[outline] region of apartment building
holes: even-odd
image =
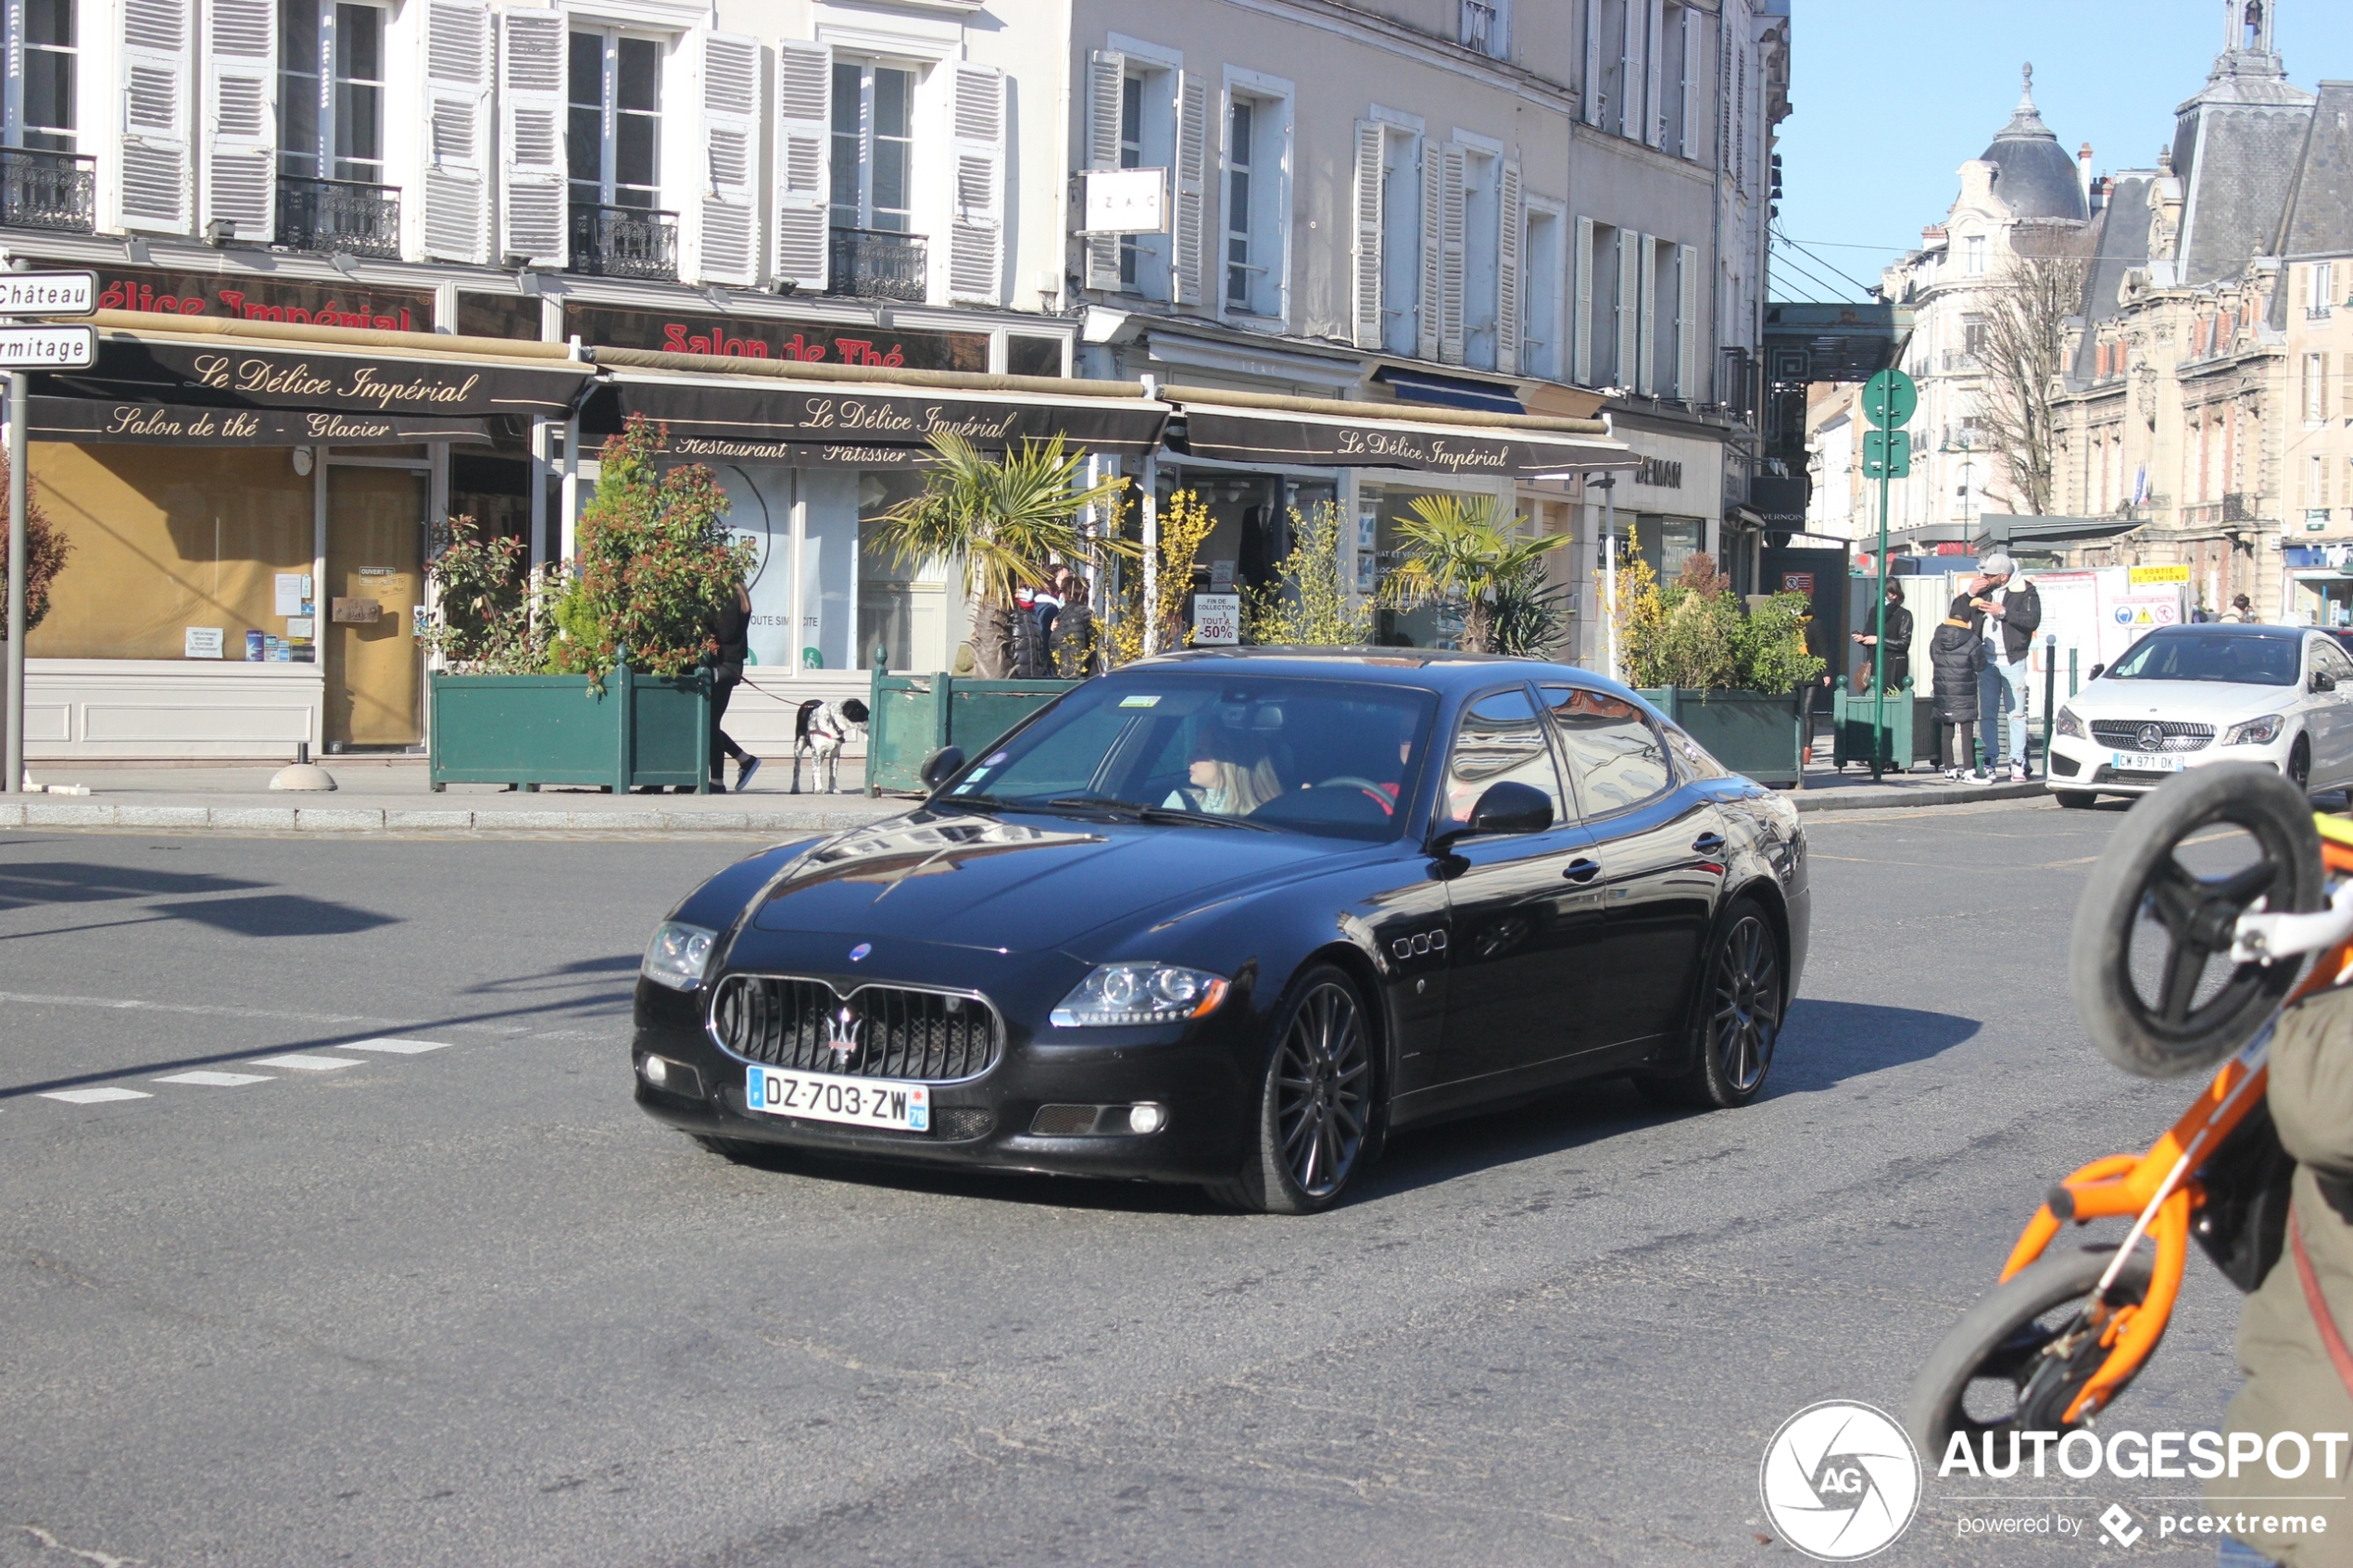
[[[144,415],[106,430],[73,396],[122,395],[136,377],[44,387],[32,466],[68,534],[133,571],[132,622],[69,572],[30,649],[55,725],[34,752],[235,754],[280,745],[275,718],[91,729],[95,693],[309,681],[313,738],[338,746],[410,746],[422,734],[413,638],[428,523],[461,512],[561,559],[602,439],[632,409],[670,420],[680,455],[713,462],[759,551],[752,686],[782,703],[849,690],[878,645],[895,668],[945,667],[966,623],[952,583],[867,548],[874,518],[920,483],[913,445],[789,439],[763,400],[778,369],[1017,377],[1101,469],[1131,473],[1152,499],[1190,489],[1218,516],[1204,578],[1263,582],[1288,547],[1290,512],[1327,501],[1350,520],[1358,588],[1376,587],[1412,496],[1444,489],[1494,492],[1579,543],[1557,571],[1590,636],[1601,498],[1579,476],[1623,466],[1610,508],[1635,546],[1670,571],[1690,550],[1740,545],[1756,412],[1754,369],[1772,123],[1787,111],[1787,0],[585,0],[557,6],[466,0],[28,0],[11,9],[0,166],[0,245],[16,264],[96,269],[107,306],[154,322],[355,327],[386,334],[386,354],[507,374],[597,375],[574,403],[524,400],[459,433],[421,420],[202,446],[141,442]],[[1196,408],[1145,450],[1111,437],[1055,377],[1310,405],[1286,428]],[[1367,442],[1317,408],[1335,401],[1428,410],[1430,431]],[[1629,451],[1572,463],[1542,427],[1600,414]],[[323,607],[366,589],[388,612],[364,629],[330,624]],[[1443,644],[1454,630],[1426,612],[1384,626],[1393,639]],[[236,630],[258,631],[261,659],[233,671]],[[210,658],[197,618],[229,627],[227,662]]]

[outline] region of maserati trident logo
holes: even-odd
[[[2165,736],[2162,729],[2157,722],[2143,723],[2137,731],[2136,739],[2140,749],[2145,752],[2155,752],[2161,749]]]
[[[843,1006],[837,1014],[827,1019],[827,1046],[834,1058],[833,1065],[837,1070],[847,1067],[859,1047],[858,1033],[862,1022],[849,1006]]]

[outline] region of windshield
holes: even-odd
[[[2296,685],[2300,671],[2301,635],[2252,633],[2151,633],[2129,649],[2106,673],[2108,679],[2192,681],[2281,686]]]
[[[1374,841],[1397,835],[1399,801],[1410,799],[1428,743],[1435,696],[1427,692],[1333,680],[1250,678],[1172,671],[1092,681],[1074,690],[1037,722],[957,775],[943,794],[946,800],[1084,813],[1108,811],[1165,825],[1238,823]]]

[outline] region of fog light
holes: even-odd
[[[1139,1135],[1148,1135],[1155,1133],[1164,1125],[1166,1118],[1164,1109],[1152,1103],[1134,1105],[1129,1110],[1128,1119],[1131,1131]]]
[[[642,1071],[646,1079],[649,1084],[659,1086],[664,1085],[668,1076],[668,1065],[664,1059],[658,1056],[649,1056],[644,1060]]]

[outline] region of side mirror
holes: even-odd
[[[2311,676],[2309,689],[2315,694],[2334,691],[2337,684],[2334,678],[2327,673],[2315,671]]]
[[[1552,800],[1539,789],[1516,782],[1505,781],[1495,784],[1483,793],[1473,808],[1467,824],[1441,834],[1436,846],[1442,853],[1460,839],[1476,836],[1529,834],[1544,831],[1554,823]]]
[[[2106,668],[2105,664],[2096,662],[2090,666],[2086,678],[2086,682],[2095,681],[2099,678]]]
[[[965,765],[965,755],[959,746],[950,746],[932,752],[924,759],[919,771],[920,779],[927,790],[935,790]]]

